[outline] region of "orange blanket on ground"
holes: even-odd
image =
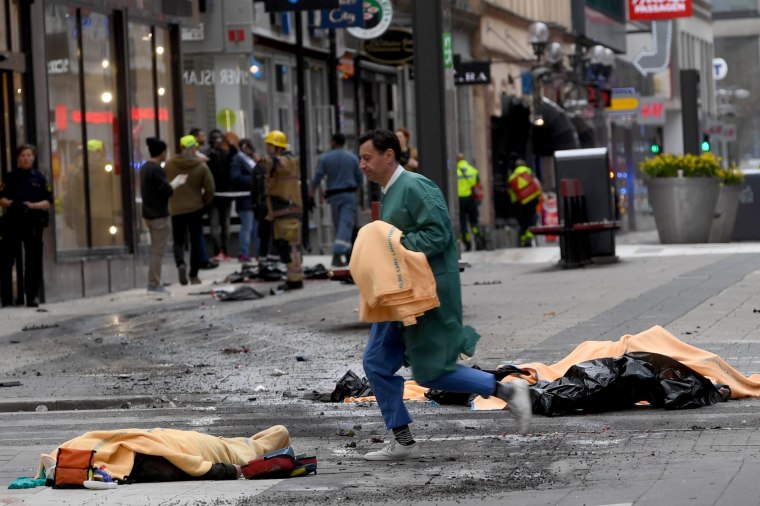
[[[102,467],[116,479],[122,479],[132,471],[136,453],[163,457],[179,468],[192,476],[201,476],[210,470],[212,465],[220,463],[244,465],[261,455],[272,451],[290,446],[290,439],[288,431],[284,426],[276,425],[249,437],[226,438],[190,431],[157,428],[153,429],[130,429],[88,432],[64,443],[59,447],[89,450],[95,449],[94,466]],[[59,452],[57,447],[51,455],[54,460]],[[42,468],[38,476],[42,476]]]
[[[378,220],[361,227],[353,248],[349,266],[352,277],[359,290],[359,304],[360,320],[367,322],[401,321],[406,326],[416,324],[416,318],[429,310],[441,306],[437,296],[435,279],[424,253],[406,250],[401,243],[402,232],[388,223]]]
[[[731,398],[760,397],[760,374],[744,376],[729,365],[719,356],[683,342],[660,326],[655,326],[636,335],[624,335],[617,341],[585,341],[579,345],[561,361],[551,365],[539,363],[528,363],[517,366],[530,371],[532,376],[525,378],[530,384],[541,380],[554,381],[563,376],[571,366],[594,359],[621,356],[629,352],[649,352],[668,356],[682,363],[717,384],[728,385],[731,390]],[[487,399],[478,396],[473,403],[472,410],[492,410],[503,409],[507,402],[492,396]],[[404,391],[404,400],[427,400],[423,393],[427,390],[413,381],[406,381]],[[348,398],[343,402],[374,401],[375,397]],[[512,375],[502,381],[510,381],[516,378]]]

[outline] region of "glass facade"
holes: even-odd
[[[744,13],[753,12],[758,12],[758,4],[757,0],[713,0],[712,7],[714,13],[721,13],[740,12]]]
[[[172,120],[173,81],[168,29],[135,22],[127,23],[123,55],[117,54],[112,17],[106,14],[65,6],[50,4],[45,8],[45,28],[53,181],[56,198],[56,250],[60,252],[119,249],[125,250],[130,233],[124,230],[129,223],[134,223],[138,245],[147,241],[141,217],[138,170],[148,156],[145,138],[155,136],[164,138],[171,154],[174,150],[175,138]],[[125,220],[124,198],[133,199],[131,220]],[[128,118],[119,118],[119,103],[127,102]],[[128,76],[118,76],[123,58]],[[126,97],[119,96],[120,90],[126,90]],[[128,128],[131,135],[124,135],[123,129]]]

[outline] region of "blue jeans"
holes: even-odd
[[[258,221],[254,218],[254,214],[252,210],[237,210],[238,214],[240,218],[241,226],[240,230],[238,256],[250,256],[249,251],[252,238],[253,240],[255,256],[257,256],[259,250]]]
[[[365,373],[369,381],[388,430],[411,423],[412,419],[403,402],[404,378],[395,374],[403,365],[405,349],[402,326],[397,322],[372,323],[369,339],[364,352],[363,364]],[[424,383],[419,383],[424,387],[460,393],[476,393],[487,398],[494,392],[496,380],[492,374],[458,364],[458,369],[454,372]],[[411,364],[412,372],[415,364]]]
[[[340,255],[348,254],[352,246],[353,229],[355,224],[356,212],[356,192],[347,192],[333,195],[329,198],[333,223],[335,231],[335,238],[333,246],[333,254]]]

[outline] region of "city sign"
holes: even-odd
[[[673,33],[673,20],[656,20],[651,23],[652,35],[651,43],[648,47],[642,48],[638,55],[632,61],[633,66],[643,75],[659,73],[667,69],[670,62],[670,58]]]
[[[265,0],[265,11],[270,12],[300,11],[309,10],[332,9],[340,7],[340,0]]]
[[[662,98],[655,97],[639,97],[640,106],[637,119],[637,123],[641,125],[665,125],[665,104]]]
[[[629,12],[629,19],[642,21],[661,20],[692,16],[692,0],[628,0]]]
[[[639,100],[639,96],[636,92],[635,88],[631,87],[626,87],[624,88],[613,88],[611,91],[611,96],[610,107],[604,110],[608,116],[637,116],[639,112],[640,101]]]
[[[369,40],[362,41],[362,47],[368,58],[378,63],[394,65],[401,65],[412,60],[414,55],[414,44],[412,32],[408,30],[400,28],[393,27],[388,29],[379,37]]]
[[[364,27],[363,10],[363,0],[340,0],[340,7],[335,9],[326,9],[321,11],[319,19],[316,25],[320,28],[331,29],[355,27]]]
[[[475,61],[460,63],[455,63],[455,73],[454,75],[455,85],[466,85],[491,84],[490,62],[486,61]]]
[[[377,37],[384,33],[390,26],[393,16],[393,8],[391,0],[364,0],[363,5],[363,9],[364,27],[352,27],[347,29],[348,33],[359,39],[372,39]]]
[[[727,75],[728,69],[727,62],[722,58],[715,58],[712,60],[713,76],[715,81],[724,79]]]

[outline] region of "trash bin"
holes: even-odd
[[[606,148],[590,148],[586,149],[563,150],[554,152],[555,181],[559,182],[563,179],[578,179],[581,184],[581,189],[585,197],[587,209],[587,218],[589,222],[611,222],[616,220],[615,207],[615,190],[609,175],[610,167]],[[590,259],[595,262],[616,261],[615,248],[615,230],[606,230],[590,234]],[[561,222],[564,218],[562,206],[559,206]]]
[[[737,213],[736,221],[731,239],[734,241],[753,241],[760,240],[760,170],[756,169],[744,169],[743,171],[745,178],[742,192],[739,198],[740,202]]]

